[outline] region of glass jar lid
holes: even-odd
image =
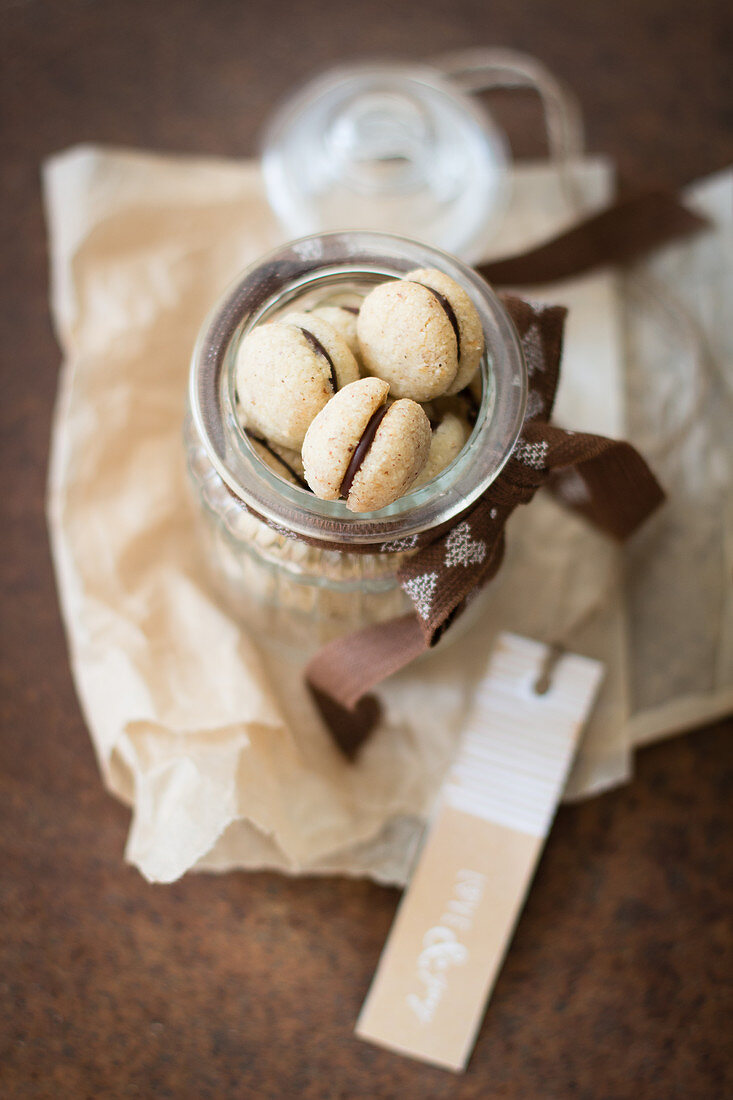
[[[406,234],[473,260],[504,211],[508,193],[508,153],[504,138],[478,104],[438,71],[423,65],[386,63],[358,65],[331,70],[308,83],[288,100],[272,118],[265,136],[262,163],[269,201],[289,234],[294,236],[342,229],[365,229]]]

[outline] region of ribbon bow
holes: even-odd
[[[525,421],[516,446],[502,473],[471,508],[458,517],[448,530],[434,531],[432,541],[417,540],[415,553],[402,564],[397,579],[413,604],[414,612],[387,623],[374,625],[324,647],[306,667],[307,681],[325,719],[345,753],[352,755],[378,718],[378,701],[365,693],[433,645],[471,599],[498,571],[503,557],[505,523],[516,506],[528,502],[544,484],[568,504],[613,537],[624,540],[661,502],[665,495],[643,458],[630,444],[591,434],[564,430],[549,423],[558,382],[565,311],[562,307],[545,307],[504,294],[503,299],[521,339],[529,376],[529,396]],[[493,284],[533,285],[576,276],[603,265],[631,263],[664,243],[699,232],[708,222],[682,205],[671,193],[657,188],[622,199],[532,250],[477,266],[480,273]]]
[[[643,458],[631,445],[592,434],[564,430],[549,423],[558,383],[566,309],[556,306],[542,306],[517,297],[501,295],[521,340],[529,378],[527,412],[520,436],[503,471],[474,504],[402,563],[397,580],[413,604],[413,612],[397,619],[368,627],[327,645],[313,658],[306,670],[307,680],[326,719],[343,748],[353,748],[376,716],[374,703],[364,707],[365,692],[433,646],[478,590],[496,574],[503,558],[505,522],[518,505],[528,503],[543,484],[611,536],[623,540],[662,502],[664,494]],[[349,731],[348,743],[343,740],[346,727]]]
[[[379,718],[379,703],[368,691],[433,645],[476,593],[496,574],[504,553],[504,525],[516,506],[529,502],[543,484],[610,535],[623,540],[659,505],[665,495],[642,457],[630,444],[591,434],[564,430],[549,423],[558,382],[565,311],[503,294],[503,301],[520,335],[529,376],[528,406],[522,431],[505,468],[477,501],[445,528],[422,534],[407,546],[398,541],[381,547],[380,552],[414,551],[401,565],[397,580],[413,604],[413,612],[389,622],[371,626],[325,646],[305,669],[308,683],[326,721],[344,751],[351,756]],[[534,249],[478,266],[478,271],[492,284],[532,285],[571,277],[603,265],[630,263],[667,241],[697,233],[708,223],[664,190],[651,190],[619,201]],[[236,496],[237,505],[257,514]],[[326,544],[327,548],[342,549],[338,544]]]

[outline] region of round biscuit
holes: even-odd
[[[321,499],[336,500],[340,498],[342,484],[353,452],[361,438],[372,415],[386,400],[389,388],[386,382],[376,378],[367,378],[348,384],[332,398],[313,420],[306,433],[302,451],[305,480]]]
[[[431,434],[429,420],[419,404],[409,399],[398,399],[389,408],[378,427],[372,443],[354,478],[347,500],[347,508],[358,513],[379,510],[401,497],[411,488],[428,458]]]
[[[326,357],[319,352],[297,324],[277,321],[256,327],[244,337],[237,352],[236,367],[236,384],[243,424],[259,435],[279,445],[300,450],[308,425],[333,395],[331,366]],[[325,321],[316,318],[313,334],[323,345],[331,357],[338,382],[345,384],[358,377],[358,365],[343,341]]]
[[[357,330],[363,365],[368,374],[387,380],[394,396],[410,398],[416,401],[428,401],[446,391],[454,382],[458,368],[456,337],[452,326],[442,306],[428,288],[402,279],[377,285],[364,299],[357,320]]]
[[[452,413],[447,413],[432,433],[427,461],[411,488],[417,489],[433,480],[439,473],[450,465],[462,450],[471,434],[471,428],[466,419]]]
[[[337,327],[315,311],[289,313],[282,318],[280,322],[294,325],[302,331],[311,333],[322,346],[333,364],[336,376],[338,390],[360,378],[359,365],[347,341]]]
[[[321,318],[331,325],[342,337],[355,357],[359,355],[359,346],[357,332],[357,321],[358,309],[351,309],[336,305],[315,307],[310,313]]]
[[[459,329],[460,350],[458,370],[454,379],[445,392],[449,394],[455,394],[468,385],[478,370],[485,345],[482,324],[477,311],[469,295],[457,282],[440,270],[439,269],[417,269],[408,273],[404,278],[431,288],[445,297],[452,308]]]

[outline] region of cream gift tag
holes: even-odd
[[[414,871],[404,895],[356,1027],[357,1036],[406,1055],[456,1071],[466,1067],[485,1008],[563,790],[582,727],[591,710],[604,670],[598,661],[571,654],[560,655],[546,678],[551,651],[547,646],[515,635],[502,633],[498,639],[454,763],[442,789]]]

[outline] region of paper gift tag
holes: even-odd
[[[486,1005],[554,815],[582,729],[600,685],[603,669],[599,661],[563,653],[549,670],[549,647],[511,634],[501,634],[467,724],[458,755],[446,779],[413,874],[405,892],[356,1027],[357,1036],[406,1055],[456,1071],[466,1067]]]

